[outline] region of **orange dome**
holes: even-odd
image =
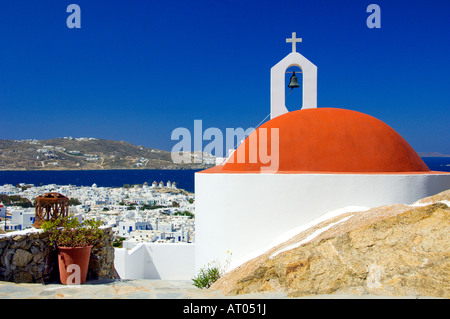
[[[250,146],[252,137],[260,138],[261,133],[267,132],[267,151],[263,150],[262,154],[267,154],[271,160],[278,160],[278,172],[320,172],[363,173],[429,172],[430,170],[410,145],[394,130],[383,122],[371,116],[355,111],[333,108],[317,108],[294,111],[284,114],[269,121],[257,128],[237,149],[224,165],[213,168],[210,172],[260,172],[262,167],[268,167],[267,158],[262,160],[259,155],[257,160],[249,160],[249,149],[255,150]],[[279,128],[278,158],[271,153],[271,131],[275,128]],[[258,154],[263,146],[258,141],[257,150]],[[240,156],[240,152],[245,152],[245,162]]]

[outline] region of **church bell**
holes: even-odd
[[[298,80],[296,74],[295,76],[295,72],[294,70],[293,74],[290,79],[290,83],[289,83],[288,87],[292,89],[298,87],[300,87],[298,83]]]

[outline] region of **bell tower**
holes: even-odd
[[[289,112],[285,104],[286,93],[285,76],[286,71],[289,67],[296,66],[301,69],[303,79],[301,85],[303,92],[302,109],[313,108],[317,108],[317,67],[302,55],[296,51],[296,42],[302,42],[302,38],[296,38],[296,34],[294,31],[291,38],[286,39],[286,43],[292,43],[292,52],[274,66],[271,69],[271,119]]]

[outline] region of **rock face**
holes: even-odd
[[[450,218],[450,209],[448,205],[450,198],[450,190],[422,200],[412,205],[395,205],[378,207],[362,212],[346,213],[323,222],[295,236],[289,240],[231,271],[218,280],[210,289],[219,289],[228,295],[263,292],[284,292],[293,297],[320,294],[369,294],[389,296],[425,296],[450,298]]]

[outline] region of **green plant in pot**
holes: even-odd
[[[75,217],[71,215],[69,216],[61,217],[53,221],[46,221],[41,224],[41,229],[48,234],[50,240],[50,244],[56,246],[58,250],[58,259],[60,278],[61,284],[83,284],[86,280],[91,250],[94,244],[103,237],[103,233],[100,228],[102,221],[86,220],[81,222]]]

